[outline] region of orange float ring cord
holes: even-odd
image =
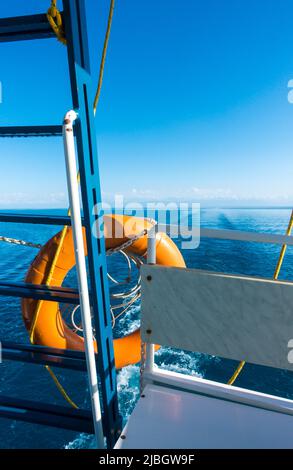
[[[38,301],[31,299],[22,299],[22,310],[25,326],[30,333],[32,342],[36,344],[63,349],[84,350],[84,340],[70,329],[63,320],[57,302],[45,301]],[[65,231],[61,231],[49,240],[40,251],[29,268],[25,281],[34,284],[45,284],[57,287],[61,286],[67,274],[75,266],[74,248],[71,227]],[[153,225],[148,220],[129,216],[116,215],[104,217],[104,228],[106,249],[117,248],[129,239],[141,233],[145,229],[149,230]],[[114,340],[114,351],[116,368],[119,369],[125,366],[139,362],[141,358],[141,349],[140,330],[138,329],[127,336]],[[157,264],[169,266],[185,267],[185,262],[180,252],[172,240],[165,233],[158,233],[156,239],[156,258]],[[131,254],[145,256],[147,249],[147,235],[135,240],[125,251]],[[55,261],[50,277],[49,282],[46,282],[48,273],[51,269],[53,260]],[[120,236],[115,238],[112,234],[117,234]],[[87,253],[85,241],[85,252]],[[56,252],[59,257],[56,259]]]

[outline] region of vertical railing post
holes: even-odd
[[[93,332],[92,327],[91,314],[87,276],[84,245],[78,182],[77,179],[77,170],[73,129],[73,122],[77,119],[77,115],[74,111],[70,111],[65,116],[63,128],[63,133],[67,180],[70,212],[72,224],[72,232],[74,244],[76,267],[80,300],[80,308],[83,330],[88,379],[96,441],[97,449],[104,448],[104,440],[98,384],[95,357]]]
[[[147,264],[153,265],[156,264],[156,242],[157,226],[155,223],[152,228],[148,231],[147,238]],[[153,372],[154,364],[154,344],[146,343],[146,353],[145,366],[144,370],[147,372]]]

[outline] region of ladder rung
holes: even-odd
[[[43,285],[37,285],[33,284],[16,282],[14,283],[0,281],[0,296],[15,297],[26,298],[38,300],[44,300],[65,303],[76,305],[80,304],[79,303],[79,295],[77,290],[63,287],[55,287]]]
[[[94,433],[92,415],[90,411],[81,409],[77,409],[44,403],[37,402],[4,396],[0,396],[0,417],[15,420],[19,420],[31,423],[40,424],[79,432]]]
[[[46,38],[55,37],[55,34],[52,29],[45,14],[38,14],[36,15],[22,16],[7,18],[0,18],[0,42],[6,42],[24,40],[39,39]]]
[[[64,350],[29,344],[22,344],[11,342],[1,341],[2,351],[2,359],[7,360],[27,363],[48,365],[64,369],[69,369],[77,371],[87,371],[86,364],[85,353],[78,351]]]
[[[45,125],[43,126],[10,126],[6,127],[4,126],[0,127],[0,137],[45,137],[62,136],[62,125]]]
[[[23,214],[0,213],[0,222],[19,223],[47,225],[65,226],[63,225],[71,226],[71,218],[68,216],[61,216],[45,215]]]

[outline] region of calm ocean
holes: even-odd
[[[183,252],[188,267],[267,277],[272,277],[278,258],[280,247],[262,244],[211,240],[202,240],[197,250],[187,250]],[[56,429],[0,419],[0,448],[84,448],[91,447],[92,437]],[[63,404],[63,400],[60,396],[44,367],[12,362],[5,362],[0,365],[0,393],[7,395],[59,404]],[[207,227],[279,233],[284,235],[290,216],[290,209],[208,209],[201,212],[201,225]],[[225,382],[230,378],[236,366],[235,362],[201,354],[178,351],[163,348],[157,354],[156,360],[161,366],[171,370],[194,374],[210,379]],[[236,385],[293,399],[293,373],[252,365],[246,365]],[[0,279],[22,281],[28,268],[36,253],[34,249],[0,243]],[[23,325],[19,299],[0,297],[0,339],[23,342],[28,342],[28,336]],[[120,406],[124,419],[130,414],[138,398],[139,384],[139,365],[127,367],[118,373],[118,381]],[[58,231],[58,227],[20,225],[0,223],[0,235],[22,239],[39,243],[43,243]],[[86,378],[84,374],[77,372],[61,372],[57,370],[56,373],[73,400],[82,407],[88,406],[88,398]],[[115,335],[128,332],[137,327],[139,323],[139,306],[134,306],[115,326]],[[293,279],[293,250],[289,246],[279,279]],[[109,259],[109,269],[112,274],[123,277],[122,259],[115,255]],[[75,276],[72,272],[67,281],[68,285],[75,285]]]

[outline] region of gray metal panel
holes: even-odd
[[[239,403],[234,403],[224,400],[153,385],[147,385],[144,390],[145,398],[140,398],[123,431],[124,439],[119,439],[114,449],[239,449],[292,449],[293,445],[292,437],[293,429],[293,421],[292,416],[256,408]]]
[[[235,276],[188,269],[144,265],[142,269],[142,339],[147,342],[215,355],[236,360],[245,360],[252,363],[285,369],[293,370],[293,365],[288,362],[288,343],[293,337],[293,283],[241,276]]]

